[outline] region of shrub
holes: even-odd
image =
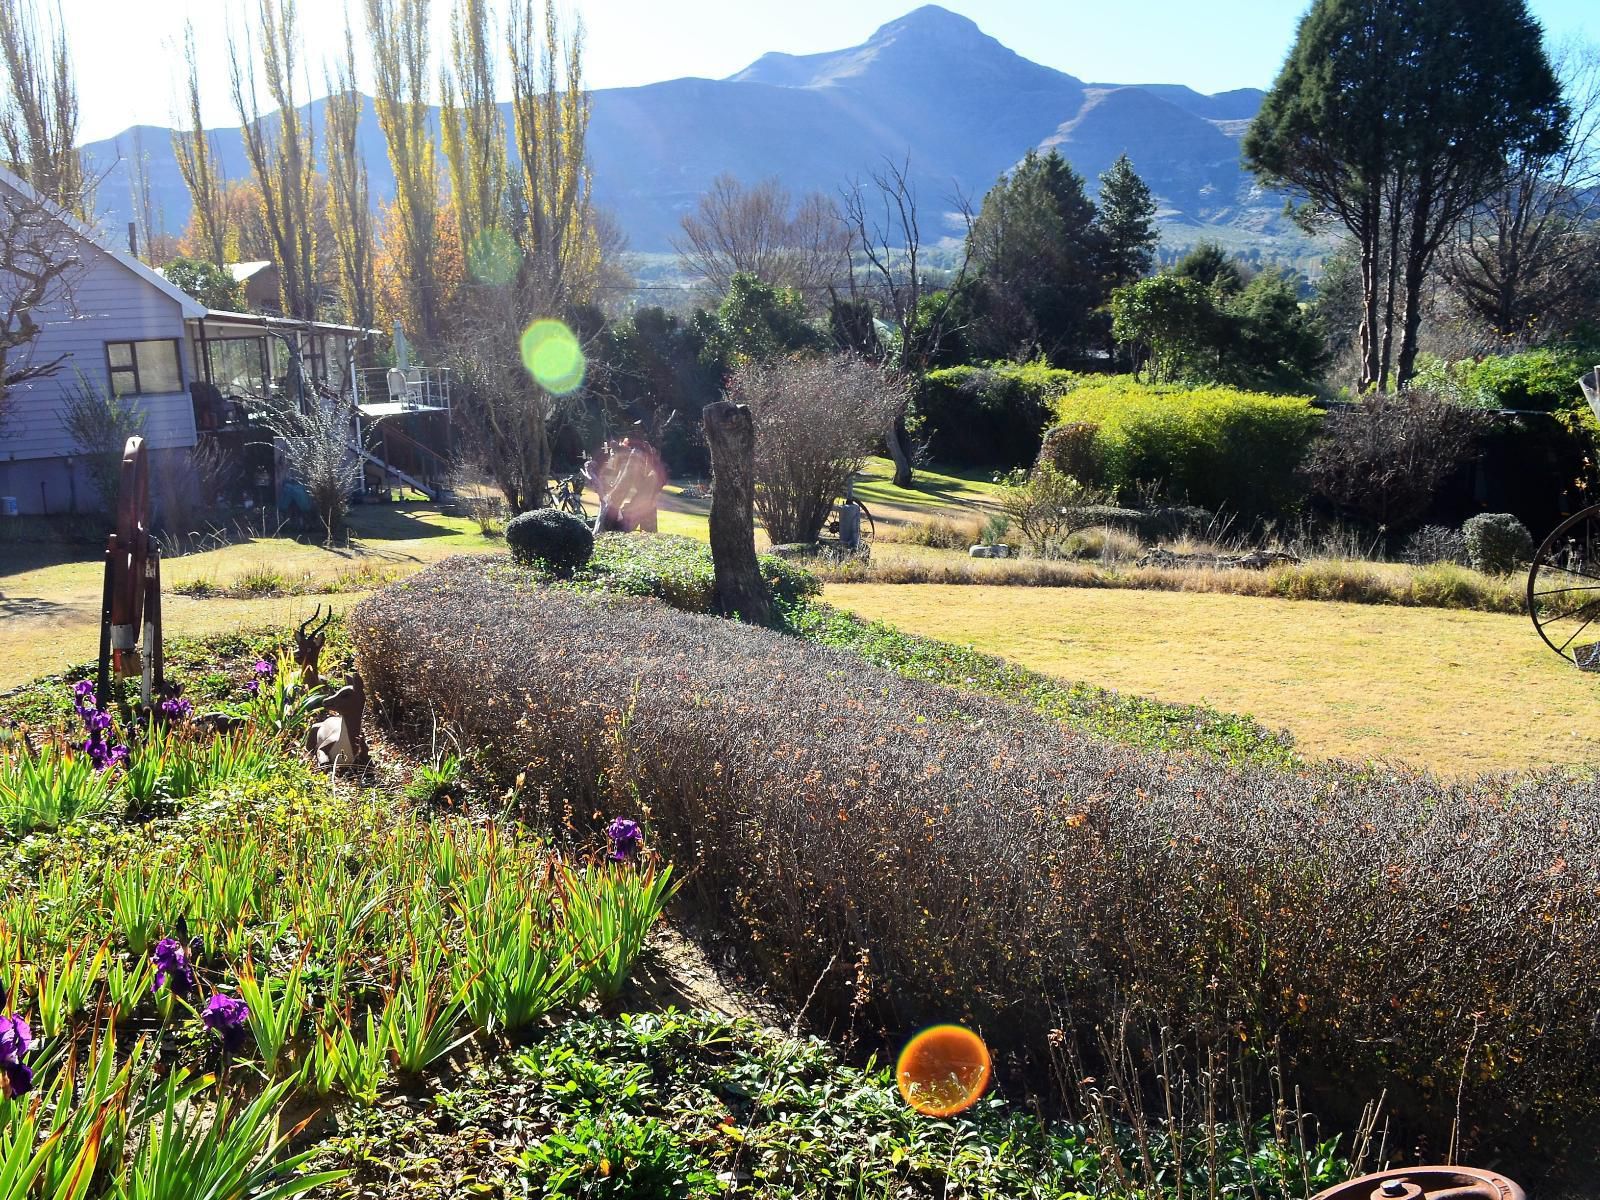
[[[588,566],[573,578],[578,587],[590,585],[630,595],[652,597],[689,612],[714,613],[715,581],[711,549],[706,543],[682,536],[635,534],[602,534],[596,541],[594,555]],[[811,572],[771,552],[758,557],[761,574],[775,603],[789,605],[820,593],[821,586]]]
[[[732,921],[745,951],[782,994],[822,1020],[852,1021],[855,1003],[890,1031],[956,1018],[980,1028],[999,1053],[1042,1059],[1064,1012],[1079,1030],[1110,1022],[1127,1002],[1180,1029],[1196,1025],[1216,1039],[1277,1038],[1299,1077],[1319,1082],[1318,1101],[1342,1116],[1387,1085],[1403,1119],[1442,1137],[1461,1106],[1462,1128],[1488,1140],[1519,1127],[1550,1137],[1596,1101],[1600,965],[1600,784],[1563,775],[1453,783],[1393,768],[1228,769],[1200,758],[1134,750],[1079,735],[1014,705],[905,678],[791,637],[638,602],[511,586],[481,560],[452,559],[362,602],[349,619],[365,677],[386,710],[425,727],[434,711],[503,771],[523,772],[531,813],[559,830],[566,812],[645,807],[659,845],[689,874],[690,912]],[[1471,1001],[1460,1001],[1463,964],[1471,964]],[[1456,1078],[1469,1045],[1472,1069]]]
[[[988,366],[962,366],[933,371],[924,376],[915,398],[915,434],[926,442],[929,455],[936,462],[962,466],[1006,469],[1032,463],[1039,454],[1044,430],[1051,423],[1053,400],[1069,387],[1073,374],[1038,362],[1023,365],[1007,363]]]
[[[1106,565],[1113,565],[1138,559],[1144,551],[1144,545],[1138,536],[1125,530],[1104,526],[1095,526],[1075,532],[1066,539],[1063,551],[1068,557],[1097,560]]]
[[[1305,463],[1306,476],[1318,493],[1342,509],[1376,525],[1404,527],[1422,517],[1443,481],[1465,462],[1488,419],[1482,414],[1415,391],[1393,396],[1375,395],[1329,414],[1323,434]]]
[[[1514,515],[1502,513],[1484,513],[1473,517],[1464,523],[1462,533],[1468,557],[1474,569],[1489,574],[1508,575],[1533,558],[1534,548],[1529,531]]]
[[[1594,348],[1547,347],[1510,355],[1488,356],[1479,361],[1457,364],[1467,388],[1485,397],[1493,407],[1551,412],[1584,407],[1577,380],[1586,372],[1591,371],[1600,358]]]
[[[1465,537],[1461,531],[1438,525],[1424,525],[1412,533],[1406,541],[1402,556],[1405,561],[1414,565],[1423,566],[1439,563],[1463,565],[1469,561]]]
[[[1172,496],[1213,510],[1228,509],[1252,518],[1295,510],[1306,492],[1296,473],[1321,423],[1321,414],[1304,398],[1258,394],[1222,387],[1195,388],[1141,384],[1127,376],[1085,379],[1056,403],[1062,421],[1097,424],[1097,441],[1104,466],[1104,482],[1127,501],[1142,487],[1159,487]]]
[[[883,540],[938,549],[952,549],[965,550],[981,537],[981,529],[977,521],[959,522],[942,517],[927,521],[910,523],[899,529],[885,531]]]
[[[1091,422],[1074,422],[1053,426],[1045,432],[1038,456],[1038,463],[1046,463],[1063,473],[1091,486],[1099,485],[1103,480],[1104,468],[1098,443],[1099,426]]]
[[[1024,477],[1020,471],[1012,472],[1011,481],[999,494],[1002,512],[1017,526],[1028,549],[1038,557],[1051,557],[1061,553],[1061,538],[1077,529],[1103,522],[1085,514],[1100,511],[1099,497],[1077,480],[1063,474],[1048,464],[1042,464]]]
[[[575,515],[552,508],[542,508],[519,514],[505,525],[504,538],[514,557],[522,563],[541,562],[559,576],[568,577],[588,563],[594,551],[595,539],[588,525]]]

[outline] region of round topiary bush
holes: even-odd
[[[1461,528],[1472,568],[1488,574],[1508,574],[1532,559],[1534,548],[1530,532],[1514,515],[1503,513],[1485,513],[1469,518]]]
[[[524,563],[540,562],[559,576],[568,577],[588,563],[594,551],[594,536],[588,525],[577,516],[552,508],[541,508],[520,514],[506,524],[504,532],[505,541],[516,559]]]

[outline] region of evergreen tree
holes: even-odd
[[[983,289],[983,317],[977,341],[993,354],[1025,357],[1041,351],[1055,359],[1080,353],[1088,341],[1092,312],[1101,299],[1098,267],[1100,258],[1095,206],[1086,193],[1083,180],[1054,149],[1044,157],[1032,151],[987,194],[969,235],[969,249]]]
[[[1246,281],[1236,262],[1216,242],[1202,241],[1194,246],[1172,269],[1175,275],[1196,280],[1219,297],[1233,296],[1243,289]]]
[[[1108,290],[1131,283],[1147,274],[1153,264],[1160,234],[1155,222],[1157,207],[1149,188],[1135,170],[1125,153],[1101,176],[1096,225],[1101,246],[1103,286]]]
[[[1525,0],[1316,0],[1300,25],[1295,45],[1244,140],[1244,161],[1266,182],[1301,194],[1307,218],[1338,220],[1359,246],[1363,293],[1361,387],[1387,388],[1392,367],[1402,387],[1414,372],[1424,284],[1436,250],[1469,210],[1503,183],[1510,158],[1558,148],[1566,117],[1559,87]],[[1403,312],[1398,360],[1393,355],[1394,331]]]

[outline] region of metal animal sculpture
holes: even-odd
[[[315,687],[320,681],[319,669],[320,657],[326,638],[326,629],[333,615],[332,605],[315,629],[310,628],[322,613],[320,603],[311,617],[299,625],[294,635],[294,661],[304,672],[307,683]]]
[[[346,684],[325,701],[326,716],[312,726],[308,734],[308,750],[316,757],[317,766],[330,769],[360,765],[368,760],[369,751],[361,729],[365,698],[364,684],[358,672],[351,671]]]

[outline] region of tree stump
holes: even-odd
[[[760,573],[755,547],[753,511],[754,483],[754,427],[749,407],[721,400],[705,406],[702,420],[706,443],[710,451],[713,476],[709,534],[714,566],[716,604],[722,615],[735,615],[749,623],[766,624],[770,617],[770,599]]]

